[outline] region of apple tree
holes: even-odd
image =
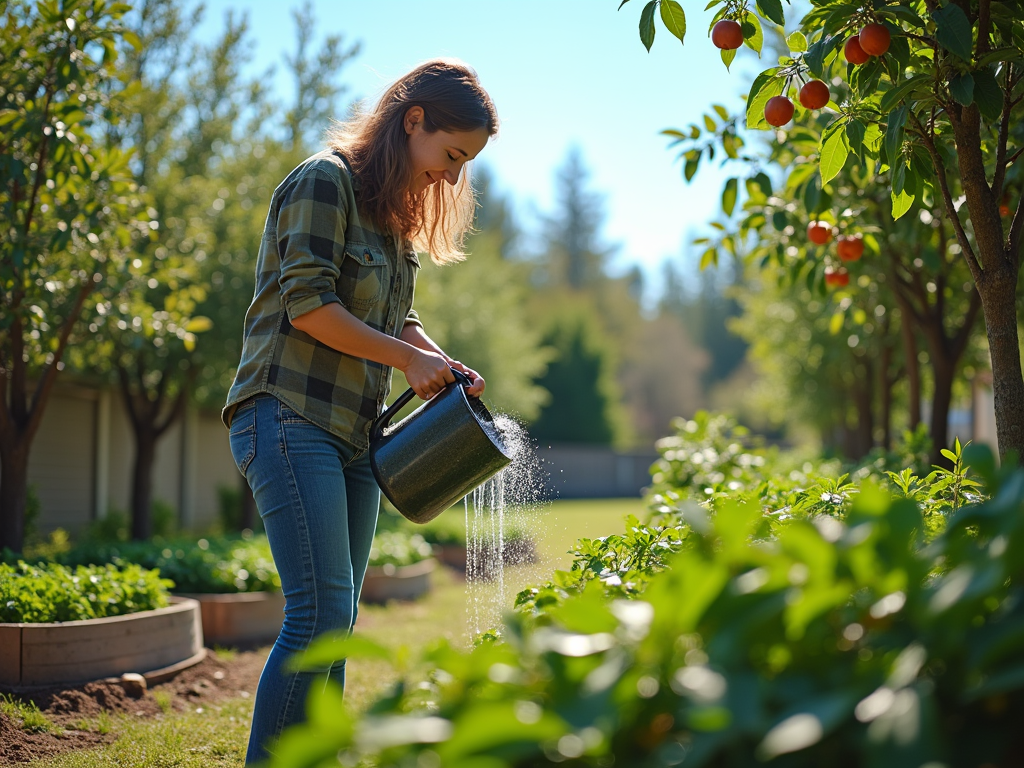
[[[998,442],[1001,456],[1012,452],[1024,460],[1024,393],[1016,300],[1024,214],[1020,169],[1015,163],[1024,148],[1021,78],[1024,73],[1024,10],[1016,3],[981,0],[847,3],[840,0],[815,0],[787,40],[790,51],[752,81],[747,101],[746,123],[749,129],[767,130],[786,124],[793,114],[806,80],[828,84],[839,78],[850,86],[841,102],[828,104],[829,121],[821,135],[815,175],[822,189],[847,165],[856,166],[876,184],[888,188],[893,219],[939,207],[952,232],[951,251],[960,255],[977,289],[984,318],[992,369]],[[765,24],[786,25],[780,0],[760,0],[752,10],[745,0],[715,0],[716,13],[711,29],[726,20],[740,25],[743,43],[759,49]],[[669,0],[651,0],[641,12],[640,39],[649,49],[659,14],[668,31],[679,32],[681,15]],[[727,35],[715,40],[727,65],[735,55],[735,39]]]
[[[876,184],[859,163],[849,163],[827,183],[821,186],[816,161],[829,114],[799,108],[789,129],[777,131],[752,154],[737,131],[738,120],[718,106],[714,115],[704,115],[704,125],[664,131],[680,149],[686,176],[693,180],[697,161],[718,151],[728,165],[741,167],[747,179],[730,178],[723,189],[722,206],[728,220],[716,241],[700,239],[706,246],[702,265],[716,261],[721,244],[734,250],[737,241],[745,245],[747,260],[768,271],[760,283],[774,276],[792,286],[792,292],[810,291],[816,301],[831,292],[834,300],[823,305],[833,315],[827,323],[836,335],[849,328],[861,342],[867,342],[872,332],[887,327],[903,343],[901,372],[908,382],[909,429],[914,430],[921,413],[921,378],[918,368],[919,352],[926,352],[930,376],[932,411],[928,430],[933,444],[933,462],[943,462],[941,450],[949,445],[948,417],[960,368],[982,362],[970,359],[981,301],[967,267],[951,245],[954,237],[938,200],[896,220],[892,215],[889,189]],[[883,372],[877,405],[862,399],[857,409],[877,410],[883,435],[890,434],[891,386]],[[864,362],[889,370],[884,361],[893,354],[886,347]],[[774,189],[765,169],[784,179]],[[742,204],[737,201],[740,181],[746,189]],[[871,423],[870,414],[860,413],[861,424]],[[833,89],[841,101],[842,83]],[[860,343],[856,349],[863,352],[869,345]],[[731,215],[741,209],[737,222]]]

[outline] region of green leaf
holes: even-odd
[[[185,326],[186,331],[193,333],[201,333],[210,330],[213,326],[213,322],[209,317],[201,316],[195,316]]]
[[[990,120],[998,120],[1003,110],[1004,93],[991,69],[986,68],[978,70],[973,73],[974,89],[974,99],[982,115]]]
[[[741,25],[744,40],[744,44],[756,52],[760,58],[760,56],[763,45],[763,33],[760,21],[756,15],[748,12],[744,16]]]
[[[697,171],[699,166],[700,154],[698,154],[693,158],[688,158],[685,163],[684,168],[684,176],[687,182],[691,181]]]
[[[785,21],[781,0],[756,0],[756,7],[761,15],[778,25],[784,27]]]
[[[764,109],[767,102],[771,97],[782,94],[785,84],[785,79],[774,77],[780,68],[772,68],[759,74],[752,84],[748,96],[746,118],[748,128],[755,129],[764,129],[770,126],[764,119]]]
[[[999,62],[1010,61],[1020,61],[1022,57],[1019,51],[1016,48],[1011,47],[1007,48],[1001,48],[990,52],[979,58],[976,63],[978,67],[987,67],[991,64]]]
[[[894,168],[901,153],[904,134],[904,128],[909,108],[905,105],[889,113],[885,137],[885,147],[890,166]]]
[[[809,47],[803,61],[807,64],[809,70],[815,77],[822,78],[823,76],[824,62],[828,55],[840,45],[841,39],[840,35],[831,36],[823,35],[819,40]]]
[[[875,10],[876,15],[891,17],[907,23],[915,27],[920,28],[924,28],[924,21],[910,8],[902,4],[894,4],[883,6]]]
[[[805,35],[799,31],[794,31],[787,39],[787,45],[790,51],[798,53],[808,51],[808,43]]]
[[[721,203],[723,211],[730,217],[733,213],[737,199],[738,181],[736,178],[731,178],[727,180],[722,193]]]
[[[720,52],[721,59],[727,68],[727,71],[731,66],[731,64],[735,58],[737,53],[737,49],[722,49]]]
[[[315,670],[324,668],[336,661],[347,658],[377,659],[392,663],[394,662],[394,652],[365,637],[340,631],[321,635],[302,654],[292,657],[288,663],[289,668],[293,670]]]
[[[893,108],[914,90],[931,82],[931,76],[927,74],[919,74],[907,80],[886,92],[882,97],[879,106],[879,111],[883,114],[890,112]]]
[[[936,38],[940,45],[963,60],[969,62],[972,56],[972,26],[963,9],[951,2],[932,13],[932,17],[936,24]]]
[[[137,34],[129,30],[123,30],[121,33],[122,38],[132,46],[135,51],[141,51],[143,46],[141,41]]]
[[[760,172],[753,177],[753,181],[759,186],[763,194],[767,197],[771,197],[773,193],[771,179],[765,172]]]
[[[892,215],[895,221],[909,211],[913,204],[915,199],[913,195],[909,195],[905,191],[897,195],[894,191],[892,194]]]
[[[701,271],[712,265],[717,266],[718,261],[717,256],[717,252],[715,247],[709,247],[702,255],[700,261],[700,265],[699,267]]]
[[[808,181],[804,190],[804,205],[808,213],[817,214],[821,200],[821,191],[820,176],[814,173]]]
[[[846,135],[850,148],[859,154],[863,154],[864,148],[864,138],[868,127],[861,121],[856,119],[851,119],[846,126]]]
[[[717,126],[714,121],[710,116],[705,114],[703,115],[703,119],[706,129],[710,132],[714,132]]]
[[[622,0],[617,10],[621,10],[621,8],[630,0]]]
[[[973,103],[974,97],[974,79],[970,73],[963,73],[957,75],[949,81],[949,91],[954,100],[964,106],[969,106]]]
[[[842,330],[845,319],[845,313],[843,310],[839,310],[834,312],[830,319],[829,326],[829,330],[831,335],[835,336]]]
[[[910,64],[910,47],[908,38],[901,35],[896,35],[891,38],[890,47],[887,58],[890,58],[898,65],[897,76],[901,76],[903,72]]]
[[[725,107],[715,104],[717,105],[711,105],[713,109],[723,121],[728,121],[729,117],[729,114]]]
[[[660,11],[662,20],[669,32],[683,42],[686,31],[686,20],[684,11],[681,5],[675,0],[661,0]]]
[[[827,183],[838,175],[844,166],[849,154],[849,146],[844,128],[844,121],[841,117],[829,125],[823,133],[820,148],[820,170],[822,183]]]
[[[649,53],[654,41],[655,35],[654,13],[657,5],[657,0],[650,0],[644,8],[641,15],[639,26],[639,32],[641,40]]]
[[[891,167],[891,185],[893,194],[899,194],[905,191],[907,166],[901,157]]]

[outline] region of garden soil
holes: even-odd
[[[34,703],[55,727],[52,732],[24,730],[20,718],[0,712],[0,766],[11,766],[69,751],[92,748],[117,739],[116,721],[108,733],[98,733],[97,718],[104,712],[114,715],[132,715],[145,718],[158,718],[165,715],[160,703],[177,712],[222,700],[253,697],[269,648],[264,649],[239,651],[230,657],[217,655],[209,650],[204,660],[135,696],[116,678],[71,687],[38,689],[16,692],[0,688],[0,693],[13,700]]]

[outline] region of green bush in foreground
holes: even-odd
[[[338,688],[320,685],[308,703],[309,722],[284,733],[273,766],[345,765],[479,767],[548,765],[745,766],[767,762],[788,766],[968,766],[1013,764],[1019,754],[1018,727],[1024,711],[1024,471],[995,468],[991,453],[979,448],[969,453],[983,486],[972,502],[942,506],[943,525],[929,531],[923,504],[911,493],[889,492],[874,478],[855,485],[832,479],[834,493],[784,488],[803,501],[784,513],[763,503],[757,486],[735,498],[716,497],[704,505],[662,499],[662,508],[648,524],[633,520],[625,535],[580,545],[574,567],[563,579],[521,598],[521,611],[508,618],[504,641],[486,640],[466,653],[439,643],[423,659],[434,669],[428,685],[399,683],[358,720],[345,710]],[[402,658],[357,636],[323,639],[296,663],[313,670],[341,656]]]
[[[0,563],[0,623],[29,623],[60,622],[108,617],[165,607],[169,604],[167,588],[172,584],[154,571],[132,564],[121,567],[110,565],[69,567],[55,563],[32,565],[20,560],[15,565]]]

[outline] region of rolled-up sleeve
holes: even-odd
[[[405,320],[404,325],[414,325],[422,327],[422,323],[418,316],[416,310],[410,308],[410,309],[406,316]]]
[[[314,167],[293,182],[289,189],[283,190],[278,211],[277,230],[280,265],[280,292],[290,321],[321,306],[340,302],[335,290],[344,253],[347,216],[346,201],[339,188],[338,181],[329,173]]]

